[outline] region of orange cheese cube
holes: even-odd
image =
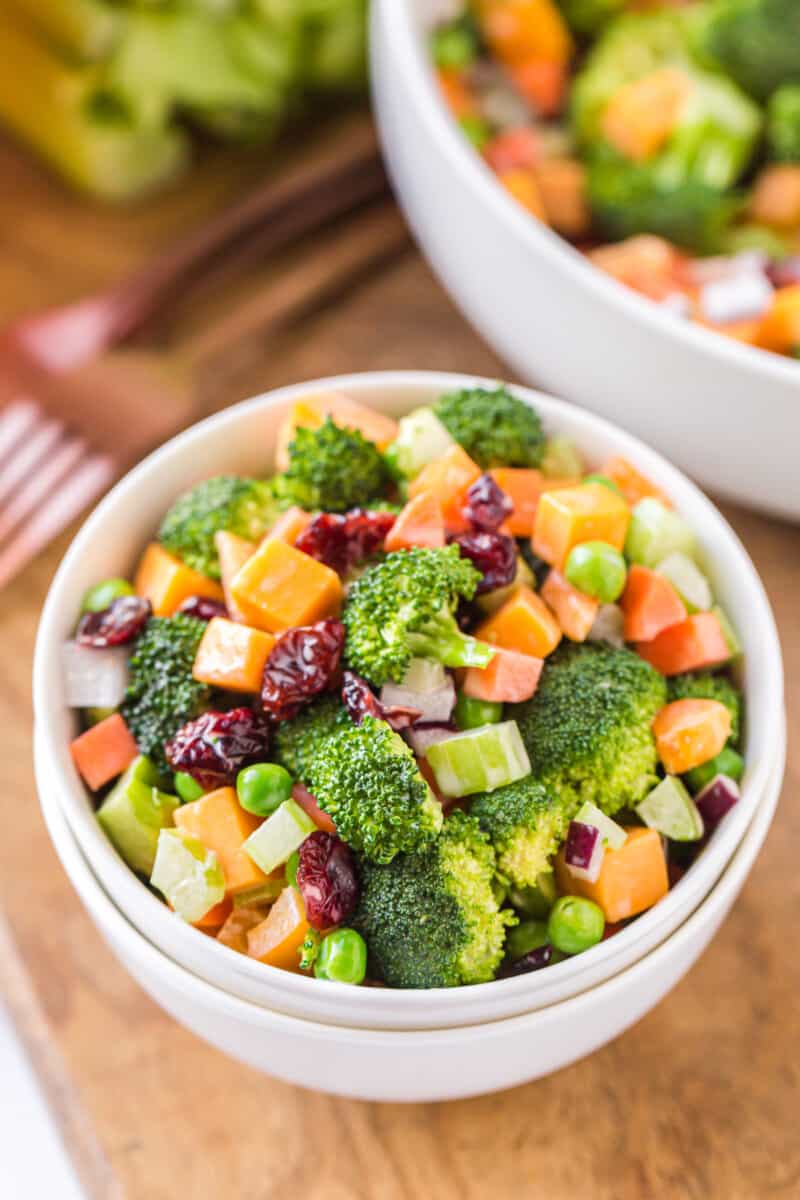
[[[223,618],[213,618],[208,624],[198,649],[193,667],[193,675],[198,681],[237,692],[251,693],[260,691],[265,665],[276,639],[269,633]]]
[[[756,337],[756,344],[763,348],[779,353],[787,354],[800,344],[800,283],[776,290],[770,310],[759,320]]]
[[[272,907],[266,919],[250,930],[247,935],[248,954],[264,963],[287,970],[299,972],[299,951],[309,929],[302,898],[296,889],[290,886],[284,889]]]
[[[136,743],[120,713],[114,713],[90,728],[70,743],[70,753],[77,769],[91,790],[97,790],[123,772],[137,756],[139,752]]]
[[[482,474],[481,469],[458,444],[452,444],[441,457],[428,464],[408,486],[408,496],[410,501],[425,492],[439,500],[446,525],[456,530],[466,527],[462,512],[469,488]]]
[[[616,923],[645,911],[666,895],[669,889],[666,858],[660,834],[655,829],[635,827],[627,829],[627,840],[619,850],[606,849],[598,879],[594,883],[575,877],[566,866],[563,846],[555,859],[555,874],[558,887],[563,894],[578,895],[592,900],[602,908],[607,922]]]
[[[569,553],[575,545],[592,540],[604,541],[622,552],[630,518],[630,510],[623,498],[603,484],[592,482],[575,487],[544,492],[541,497],[537,509],[532,542],[533,552],[562,573]]]
[[[248,624],[275,633],[336,615],[341,605],[343,590],[339,576],[330,568],[278,539],[267,538],[236,575],[231,584],[231,595]]]
[[[260,819],[241,808],[234,787],[222,787],[190,803],[181,806],[174,811],[175,826],[195,837],[208,849],[216,853],[226,881],[226,895],[232,895],[265,883],[266,876],[242,849],[243,843],[262,823]]]
[[[476,629],[475,637],[482,641],[537,658],[544,658],[552,652],[561,640],[562,632],[553,614],[541,598],[526,585],[520,585],[497,611]]]
[[[292,506],[283,513],[266,537],[276,538],[285,542],[292,546],[303,531],[306,529],[312,519],[311,514],[296,506]]]
[[[505,523],[509,533],[515,536],[528,537],[532,535],[538,502],[543,492],[557,490],[563,487],[573,487],[579,484],[580,480],[573,478],[560,480],[545,477],[539,469],[519,468],[495,468],[489,472],[498,485],[509,497],[513,505],[513,511]]]
[[[551,569],[541,589],[541,597],[554,613],[563,632],[570,640],[577,642],[585,641],[595,621],[600,606],[597,600],[576,589],[556,570]]]
[[[150,600],[154,615],[160,617],[173,615],[183,602],[191,596],[197,596],[224,601],[223,587],[217,582],[197,572],[169,553],[157,543],[151,543],[146,549],[137,569],[134,579],[134,586],[137,594]]]
[[[231,583],[237,572],[255,552],[257,548],[256,544],[227,531],[218,531],[215,535],[214,540],[220,562],[222,584],[226,606],[230,615],[233,620],[240,621],[244,619],[237,607],[231,593]]]
[[[606,107],[601,119],[601,129],[607,140],[625,157],[637,162],[644,162],[658,152],[671,134],[692,89],[692,83],[686,72],[675,67],[664,67],[640,78],[631,81],[619,88]]]

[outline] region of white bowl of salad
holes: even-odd
[[[451,1029],[399,1032],[335,1027],[271,1012],[230,994],[183,969],[149,941],[122,915],[98,882],[68,826],[40,756],[37,765],[44,817],[60,861],[99,931],[131,975],[175,1020],[216,1048],[252,1068],[305,1087],[365,1100],[419,1102],[459,1099],[525,1083],[561,1068],[596,1050],[636,1022],[664,996],[691,967],[716,933],[743,885],[770,828],[779,794],[784,762],[780,753],[758,812],[724,874],[700,906],[670,938],[638,963],[593,989],[544,1010],[504,1020]]]
[[[557,1002],[616,974],[674,932],[712,889],[754,817],[781,754],[783,689],[780,651],[769,604],[746,552],[711,502],[660,456],[595,416],[540,394],[469,376],[397,372],[336,378],[279,390],[228,410],[175,438],[119,483],[82,528],[56,575],[42,618],[35,667],[37,758],[91,867],[125,916],[170,957],[202,978],[258,1004],[311,1020],[373,1028],[436,1028],[499,1019]]]
[[[592,408],[645,438],[708,488],[722,495],[796,520],[800,506],[792,449],[800,426],[800,372],[795,362],[800,336],[800,21],[792,0],[715,0],[634,7],[625,0],[474,0],[377,0],[372,9],[372,75],[377,114],[387,160],[402,206],[428,259],[465,314],[521,378]]]

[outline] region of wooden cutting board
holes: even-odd
[[[800,1057],[800,958],[795,947],[800,893],[797,859],[800,846],[800,532],[785,525],[728,507],[727,513],[757,563],[775,605],[786,656],[791,737],[789,774],[774,829],[734,912],[702,960],[672,995],[634,1029],[592,1057],[550,1078],[503,1094],[437,1106],[381,1106],[322,1097],[263,1077],[227,1060],[178,1027],[155,1007],[111,956],[80,907],[50,848],[37,807],[31,768],[30,666],[38,611],[68,536],[54,546],[0,598],[0,752],[4,785],[0,792],[0,902],[8,923],[0,927],[0,986],[31,1052],[89,1196],[101,1200],[281,1200],[289,1196],[313,1200],[480,1200],[485,1197],[565,1200],[793,1200],[800,1195]],[[259,156],[223,153],[209,161],[173,193],[136,211],[110,212],[75,200],[14,150],[0,143],[0,318],[80,294],[119,275],[236,192],[264,168]],[[231,400],[294,380],[341,371],[402,367],[458,369],[502,376],[503,366],[460,318],[417,254],[397,243],[388,255],[343,280],[321,309],[307,311],[278,335],[253,337],[226,361],[226,397]],[[283,265],[258,264],[190,314],[178,314],[168,333],[173,340],[280,282]],[[291,267],[332,250],[325,240],[293,256]],[[334,241],[357,236],[348,224]]]

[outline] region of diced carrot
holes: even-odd
[[[299,950],[305,938],[309,928],[302,899],[296,888],[290,886],[285,888],[273,905],[266,919],[250,930],[247,935],[248,954],[262,962],[286,970],[299,972]]]
[[[462,510],[466,500],[466,494],[470,487],[482,474],[481,469],[459,445],[454,442],[441,457],[428,464],[408,486],[408,495],[411,500],[425,492],[439,500],[447,527],[457,531],[465,527]]]
[[[137,756],[139,752],[136,743],[120,713],[113,713],[70,742],[70,753],[77,769],[88,786],[93,790],[97,790],[123,772]]]
[[[636,235],[618,243],[599,247],[590,251],[587,256],[596,266],[619,281],[658,301],[676,290],[678,274],[683,264],[683,257],[677,249],[664,239],[654,235]]]
[[[531,168],[541,159],[541,139],[535,130],[528,126],[521,126],[504,130],[496,134],[482,149],[483,156],[492,169],[498,174],[513,168]]]
[[[554,61],[543,58],[535,58],[522,62],[508,65],[507,70],[516,88],[526,101],[542,116],[554,116],[561,108],[565,98],[567,82],[567,61]]]
[[[587,198],[585,166],[576,160],[568,158],[545,159],[534,168],[535,177],[539,188],[548,224],[565,236],[576,238],[584,236],[588,231],[591,219]]]
[[[216,935],[218,941],[241,954],[248,954],[247,936],[249,932],[264,921],[269,911],[269,907],[265,905],[250,905],[234,908]]]
[[[693,318],[694,322],[721,335],[732,339],[746,345],[768,349],[772,348],[764,345],[761,340],[762,319],[746,319],[732,322],[718,323],[709,321],[701,314],[695,314]]]
[[[701,612],[692,615],[682,622],[666,629],[651,641],[637,643],[635,647],[638,654],[665,676],[670,676],[727,662],[731,655],[721,624],[716,614],[712,612]]]
[[[236,605],[250,625],[276,633],[338,614],[343,594],[341,582],[337,573],[325,565],[278,539],[266,538],[252,557],[242,566],[232,581],[231,592]]]
[[[543,659],[498,647],[491,661],[485,669],[469,668],[463,676],[462,689],[467,696],[480,700],[515,703],[530,699],[536,691],[543,666]]]
[[[279,429],[276,446],[275,458],[276,470],[285,471],[289,464],[289,447],[294,438],[297,428],[319,428],[328,416],[340,427],[355,429],[367,439],[375,442],[382,451],[397,437],[398,425],[393,418],[362,405],[343,393],[326,393],[306,397],[291,406]]]
[[[476,629],[475,635],[479,640],[527,655],[543,659],[553,651],[561,639],[562,633],[557,621],[543,600],[525,584],[516,589],[505,603],[487,620]]]
[[[625,589],[619,603],[624,615],[624,638],[630,642],[650,642],[665,630],[686,620],[688,615],[686,607],[671,582],[663,575],[640,565],[633,565],[629,568]]]
[[[191,596],[199,596],[220,601],[224,600],[223,588],[219,583],[190,568],[157,543],[151,543],[146,549],[135,574],[134,585],[137,594],[150,600],[154,616],[170,616],[178,609],[182,602]]]
[[[759,321],[755,343],[762,348],[785,354],[790,353],[800,346],[800,283],[777,290],[769,310]]]
[[[541,588],[541,597],[553,611],[564,634],[571,640],[577,642],[584,642],[594,624],[600,606],[597,600],[574,588],[561,573],[552,568]]]
[[[506,523],[509,533],[515,536],[530,537],[533,530],[536,511],[541,494],[546,490],[551,491],[564,487],[572,487],[578,484],[579,480],[573,478],[560,480],[545,477],[540,470],[527,468],[495,468],[489,472],[498,485],[509,497],[513,505],[513,510]]]
[[[477,110],[476,100],[468,84],[465,72],[457,69],[439,69],[436,73],[438,83],[442,96],[449,111],[458,119],[476,114]]]
[[[670,497],[661,489],[644,476],[623,456],[615,455],[607,459],[599,469],[599,473],[607,477],[619,487],[629,505],[633,507],[643,498],[656,498],[669,508],[673,507]]]
[[[568,26],[553,0],[501,0],[478,0],[477,12],[482,32],[494,56],[507,65],[511,65],[538,60],[560,63],[567,63],[574,48]]]
[[[666,859],[660,834],[654,829],[635,827],[626,830],[628,836],[621,849],[606,849],[598,879],[594,883],[575,877],[566,867],[563,846],[555,859],[555,871],[557,886],[562,893],[582,896],[592,900],[602,908],[607,922],[614,923],[628,919],[650,908],[669,891]]]
[[[721,752],[730,736],[732,722],[731,711],[721,702],[709,699],[688,699],[676,700],[662,708],[653,722],[653,730],[660,759],[668,774],[680,775],[712,759]]]
[[[213,618],[208,624],[197,651],[193,667],[193,675],[198,681],[237,692],[252,693],[260,691],[265,665],[276,639],[269,633],[223,618]]]
[[[243,843],[261,824],[260,819],[246,811],[239,804],[234,787],[222,787],[176,809],[174,815],[175,826],[195,837],[208,849],[216,853],[225,876],[227,896],[264,884],[266,877],[242,849]]]
[[[800,225],[800,163],[772,164],[764,168],[758,176],[753,187],[750,204],[750,213],[755,221],[779,228],[791,230]]]
[[[427,492],[421,492],[408,502],[402,510],[385,540],[385,551],[390,552],[413,547],[442,548],[446,543],[444,519],[441,504],[437,496]]]
[[[672,133],[692,89],[692,83],[686,72],[676,67],[666,66],[625,84],[616,91],[606,107],[601,120],[601,130],[608,142],[625,157],[636,162],[645,162],[659,152]]]
[[[215,545],[219,558],[222,584],[226,606],[232,619],[243,622],[244,616],[238,608],[231,593],[231,585],[234,577],[247,560],[255,553],[258,545],[227,531],[218,531],[214,537]]]
[[[200,920],[193,923],[195,927],[204,930],[209,930],[218,929],[224,925],[231,913],[232,909],[232,901],[229,895],[211,908]]]
[[[317,805],[315,798],[305,787],[302,783],[296,782],[292,790],[292,796],[295,801],[322,831],[335,834],[337,830],[332,818]]]
[[[498,178],[509,193],[529,212],[541,221],[546,222],[547,218],[542,195],[532,168],[512,168],[499,173]]]
[[[305,531],[312,519],[312,515],[297,506],[293,506],[284,512],[266,536],[270,538],[276,538],[285,542],[290,545],[294,545],[298,537]]]
[[[625,500],[603,484],[592,482],[576,487],[544,492],[538,504],[532,541],[533,550],[542,559],[562,572],[570,551],[575,545],[592,540],[603,541],[622,551],[631,514]]]

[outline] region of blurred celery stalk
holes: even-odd
[[[124,22],[124,13],[120,8],[103,0],[7,0],[8,5],[26,17],[48,38],[53,40],[69,54],[82,60],[94,60],[108,53],[120,35]]]
[[[64,62],[46,44],[35,37],[23,23],[17,24],[7,12],[0,22],[0,61],[5,65],[0,74],[0,119],[78,187],[109,198],[127,198],[150,190],[180,172],[189,151],[183,134],[163,125],[142,126],[132,121],[123,101],[106,87],[101,70],[94,66],[72,66]]]

